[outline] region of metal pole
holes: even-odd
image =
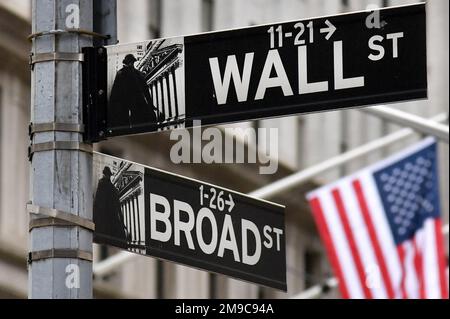
[[[374,151],[390,146],[395,143],[399,142],[414,135],[415,132],[411,129],[407,128],[386,136],[328,160],[305,170],[287,177],[251,193],[248,195],[256,198],[267,199],[291,188],[296,187],[304,183],[321,174],[359,158],[367,155]],[[94,265],[94,275],[104,275],[110,272],[115,268],[137,257],[137,255],[127,252],[121,252]],[[448,116],[445,112],[431,119],[432,121],[441,122],[447,120]]]
[[[93,270],[95,276],[102,276],[106,275],[110,273],[116,268],[119,266],[124,264],[130,260],[131,260],[138,257],[138,255],[124,251],[122,251],[110,257],[105,260],[98,263],[94,264]]]
[[[368,155],[372,152],[386,147],[410,137],[415,133],[412,129],[407,128],[399,131],[376,140],[325,161],[319,164],[287,177],[251,193],[248,195],[259,198],[268,198],[298,186],[325,172],[347,163],[358,158]],[[442,114],[430,120],[434,122],[441,122],[447,120],[447,114]]]
[[[325,290],[329,289],[330,290],[336,288],[338,285],[338,280],[335,278],[330,278],[322,285],[317,285],[312,287],[293,297],[290,299],[314,299],[318,298],[323,294]]]
[[[361,111],[400,125],[409,127],[420,132],[424,133],[428,135],[434,136],[444,142],[449,143],[449,126],[434,122],[430,120],[422,118],[422,117],[398,110],[389,107],[383,106],[374,106],[376,107],[365,108],[361,109]]]
[[[43,211],[50,209],[61,212],[52,217],[41,215],[31,216],[31,223],[36,226],[30,231],[29,299],[92,299],[92,231],[73,222],[77,220],[92,221],[92,156],[89,152],[89,145],[82,144],[82,131],[74,129],[82,124],[82,67],[79,54],[83,46],[92,46],[92,37],[72,32],[68,33],[40,35],[33,38],[33,55],[35,62],[32,73],[32,91],[31,116],[33,124],[43,126],[56,123],[51,130],[36,131],[32,138],[32,150],[37,151],[32,155],[30,196],[33,205],[40,207]],[[77,29],[92,30],[93,22],[93,0],[32,0],[32,23],[33,33],[56,30]],[[56,53],[53,60],[39,62],[39,56],[45,53]],[[64,56],[66,61],[56,61],[61,52]],[[59,216],[71,216],[64,221]]]

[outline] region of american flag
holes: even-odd
[[[405,298],[428,298],[433,299],[448,298],[447,264],[442,227],[436,140],[429,138],[396,155],[337,182],[317,190],[308,195],[308,199],[331,264],[339,283],[340,292],[343,298]]]

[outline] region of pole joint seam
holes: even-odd
[[[82,227],[81,226],[74,223],[69,222],[54,218],[50,217],[46,218],[42,218],[33,220],[30,220],[29,225],[29,232],[30,232],[35,229],[49,227],[79,227],[77,226]],[[90,230],[92,229],[87,229]]]
[[[32,41],[34,39],[39,37],[51,35],[72,34],[80,35],[85,36],[89,36],[95,38],[99,38],[104,40],[108,40],[112,37],[110,35],[106,35],[91,31],[82,29],[76,29],[70,28],[68,29],[57,29],[45,31],[42,31],[31,34],[27,37],[28,41]]]
[[[58,123],[53,122],[51,123],[40,123],[36,124],[34,123],[30,123],[29,128],[29,135],[31,140],[33,136],[38,133],[54,132],[58,132],[77,133],[82,134],[86,131],[84,125],[80,124]]]
[[[28,213],[32,215],[42,216],[46,216],[46,219],[39,219],[30,221],[30,231],[35,228],[38,228],[52,226],[61,226],[59,227],[68,226],[78,226],[86,229],[91,231],[95,231],[95,225],[92,221],[82,217],[69,213],[60,211],[55,209],[45,208],[30,204],[28,204],[27,209]]]
[[[57,61],[80,62],[84,62],[84,54],[82,53],[66,52],[48,52],[44,53],[31,53],[30,55],[30,59],[29,63],[31,67],[32,71],[34,69],[34,65],[38,63]]]
[[[51,249],[47,250],[29,252],[28,257],[28,264],[32,264],[34,262],[43,260],[56,258],[61,259],[79,259],[92,262],[93,260],[93,254],[90,252],[84,251],[77,249]]]
[[[34,144],[31,145],[28,150],[28,157],[31,162],[34,154],[39,152],[54,151],[79,151],[87,153],[92,154],[93,150],[93,145],[80,142],[70,141],[52,141],[54,142],[49,142]]]

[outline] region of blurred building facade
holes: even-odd
[[[201,271],[145,257],[136,257],[106,276],[94,278],[95,296],[100,297],[150,298],[288,298],[308,287],[322,282],[330,276],[331,272],[304,197],[305,193],[313,188],[336,179],[383,158],[421,138],[417,136],[409,141],[378,152],[323,175],[307,184],[270,200],[287,205],[288,294],[286,294]],[[29,168],[27,157],[30,98],[30,70],[28,64],[30,45],[25,38],[30,32],[31,0],[0,0],[0,298],[9,297],[25,298],[27,294],[27,262],[28,218],[24,206],[28,200]],[[173,165],[169,157],[171,144],[168,133],[113,139],[96,146],[100,151],[230,188],[246,193],[286,176],[399,129],[398,127],[355,110],[349,110],[236,124],[232,126],[279,128],[279,172],[273,176],[258,175],[258,164],[221,165]],[[168,36],[186,35],[195,33],[312,17],[366,9],[371,3],[381,7],[414,3],[413,0],[182,0],[118,0],[118,25],[120,42],[124,43]],[[428,0],[428,14],[429,100],[393,105],[397,108],[429,118],[449,110],[449,49],[448,0]],[[449,173],[448,145],[441,145],[441,165],[443,212],[448,223]],[[95,258],[99,262],[118,251],[112,248],[95,246]],[[252,142],[248,147],[261,147]]]

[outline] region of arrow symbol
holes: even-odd
[[[328,33],[326,37],[326,40],[329,40],[337,29],[329,20],[326,20],[325,23],[327,26],[327,28],[324,28],[320,29],[320,33]]]
[[[235,203],[232,196],[230,195],[232,194],[227,195],[229,196],[229,200],[225,201],[226,205],[230,207],[228,207],[228,212],[231,213],[235,206]]]

